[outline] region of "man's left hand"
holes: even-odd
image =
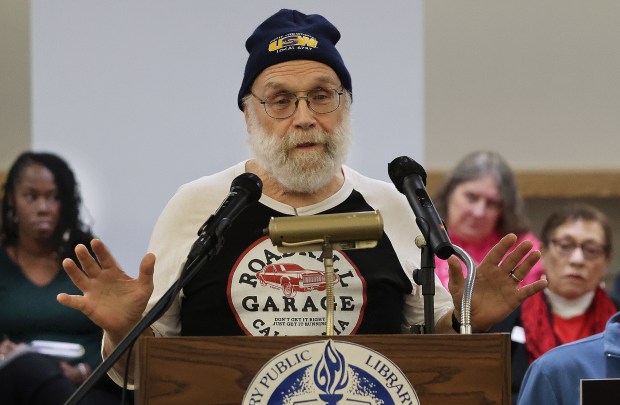
[[[477,268],[471,303],[471,324],[473,331],[487,331],[494,325],[502,320],[518,307],[525,299],[543,290],[547,284],[547,280],[539,280],[518,289],[518,285],[540,258],[540,252],[536,250],[532,251],[532,242],[526,240],[520,243],[513,251],[506,255],[509,250],[515,245],[517,238],[515,234],[507,234],[489,252]],[[461,262],[453,255],[449,260],[450,271],[449,288],[456,308],[460,308],[465,282],[461,268]]]

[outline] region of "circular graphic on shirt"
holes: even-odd
[[[231,271],[228,283],[228,294],[229,302],[239,324],[246,334],[255,336],[298,335],[326,335],[326,290],[325,270],[321,252],[280,253],[273,245],[267,236],[253,244],[242,254]],[[360,324],[366,305],[366,285],[357,268],[347,255],[340,251],[333,251],[334,283],[334,328],[333,335],[345,335],[354,334]]]
[[[242,401],[242,405],[261,404],[282,404],[286,405],[303,404],[362,404],[385,405],[406,404],[419,405],[419,399],[411,383],[397,365],[381,354],[365,347],[351,342],[335,341],[330,339],[296,346],[277,355],[264,365],[251,382]]]

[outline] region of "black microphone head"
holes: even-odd
[[[237,191],[243,191],[248,194],[248,198],[252,201],[258,201],[262,194],[262,182],[260,178],[256,175],[252,173],[247,172],[239,175],[232,181],[230,191],[232,192]]]
[[[390,163],[388,165],[388,173],[390,178],[398,190],[402,193],[403,191],[402,187],[404,178],[412,174],[419,175],[421,178],[424,185],[426,185],[426,179],[427,175],[423,167],[414,160],[406,156],[402,156],[395,159]]]

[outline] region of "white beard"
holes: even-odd
[[[258,164],[287,191],[299,193],[313,193],[325,186],[338,173],[346,159],[351,141],[351,123],[350,114],[346,112],[342,124],[331,134],[315,128],[307,130],[295,130],[287,132],[283,138],[268,134],[257,122],[254,109],[249,106],[248,135],[247,140]],[[321,144],[323,148],[291,154],[292,150],[300,143],[309,143]]]

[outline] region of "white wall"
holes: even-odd
[[[0,162],[0,179],[3,172],[7,171],[17,155],[30,147],[31,120],[30,113],[30,57],[29,50],[30,34],[29,30],[30,6],[28,1],[20,0],[1,0],[0,5]]]
[[[136,274],[138,261],[145,252],[151,229],[161,209],[180,184],[227,167],[248,156],[243,117],[235,103],[246,59],[245,39],[262,20],[283,7],[297,8],[304,12],[323,14],[339,28],[343,36],[339,48],[353,79],[353,110],[356,141],[349,164],[367,174],[387,180],[387,164],[397,156],[408,155],[421,162],[423,158],[422,0],[390,0],[360,4],[357,0],[303,2],[230,0],[226,2],[145,0],[111,1],[32,0],[31,26],[32,42],[32,142],[34,150],[53,150],[63,155],[76,171],[95,232],[106,242],[129,273]]]
[[[426,130],[426,155],[430,168],[449,169],[468,152],[479,149],[493,149],[502,153],[515,168],[530,170],[620,170],[619,150],[620,112],[620,2],[613,0],[515,0],[507,1],[485,0],[433,0],[425,2]]]

